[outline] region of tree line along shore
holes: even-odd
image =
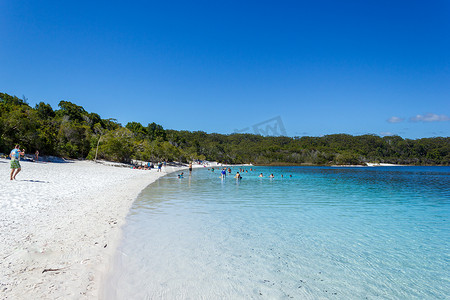
[[[439,137],[415,139],[405,139],[399,136],[388,136],[382,137],[370,134],[357,136],[345,134],[335,134],[318,137],[279,137],[237,133],[229,134],[208,133],[201,131],[183,131],[166,129],[153,122],[145,126],[137,122],[129,122],[124,126],[113,119],[104,119],[96,113],[89,113],[82,107],[68,101],[60,101],[57,109],[53,109],[51,105],[41,102],[32,107],[23,99],[0,92],[0,153],[8,153],[15,144],[20,144],[29,154],[39,150],[40,155],[45,155],[79,159],[102,159],[126,163],[132,160],[153,161],[178,161],[207,160],[221,163],[236,164],[251,163],[257,165],[363,165],[368,162],[410,165],[450,165],[450,137]]]

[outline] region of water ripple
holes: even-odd
[[[256,167],[255,171],[243,172],[243,178],[240,182],[232,178],[221,180],[218,173],[205,170],[195,170],[190,177],[179,179],[172,175],[158,181],[143,192],[130,211],[114,275],[110,280],[110,299],[153,298],[188,299],[212,299],[286,298],[309,299],[331,298],[342,299],[445,299],[449,293],[450,256],[450,243],[448,219],[450,215],[450,167],[327,168],[315,167],[288,167],[268,168]],[[261,172],[266,175],[274,173],[275,179],[257,177]]]

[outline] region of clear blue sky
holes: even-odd
[[[280,115],[288,136],[318,136],[332,133],[398,135],[410,138],[450,136],[450,1],[149,1],[36,1],[0,0],[0,91],[20,97],[25,96],[32,106],[43,100],[55,109],[60,100],[70,101],[84,107],[87,111],[99,113],[102,118],[115,118],[124,125],[131,120],[144,124],[155,122],[169,129],[229,133]]]

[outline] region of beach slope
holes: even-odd
[[[174,167],[163,168],[163,173],[152,170],[135,170],[128,168],[109,166],[87,161],[72,161],[61,163],[42,163],[22,162],[22,172],[18,174],[17,180],[11,181],[9,177],[9,160],[0,159],[0,172],[3,178],[0,182],[0,268],[0,293],[3,299],[98,299],[99,287],[120,237],[120,227],[123,223],[132,203],[145,187],[167,173],[180,170]]]

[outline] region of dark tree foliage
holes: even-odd
[[[55,117],[55,113],[52,108],[49,104],[45,104],[44,102],[41,102],[35,106],[35,110],[36,110],[38,115],[40,119],[45,120],[51,119]]]
[[[146,128],[146,131],[148,139],[153,140],[157,139],[158,138],[165,140],[166,139],[166,135],[165,131],[162,126],[153,122],[149,124],[148,124]]]
[[[145,137],[147,133],[146,129],[141,123],[137,122],[128,122],[125,127],[130,130],[133,134],[134,138],[138,139],[139,140],[143,140]]]
[[[346,134],[336,134],[319,137],[274,137],[249,134],[234,134],[226,135],[213,133],[167,130],[153,122],[145,126],[137,122],[130,122],[124,127],[114,119],[102,119],[97,113],[89,113],[82,107],[67,101],[60,101],[58,110],[54,110],[48,103],[40,102],[32,109],[25,100],[0,92],[0,152],[7,153],[18,143],[30,153],[39,150],[42,155],[53,155],[71,158],[94,158],[98,146],[98,158],[116,161],[129,162],[132,158],[146,161],[167,160],[191,161],[196,159],[232,163],[320,165],[342,164],[391,163],[413,165],[450,165],[450,137],[425,138],[414,140],[393,136],[380,137],[376,135],[368,135],[354,136]]]
[[[67,116],[71,121],[77,121],[82,122],[83,120],[83,116],[86,116],[87,114],[83,107],[77,105],[67,101],[59,101],[61,102],[57,105],[61,108],[57,111],[57,115],[61,117]]]

